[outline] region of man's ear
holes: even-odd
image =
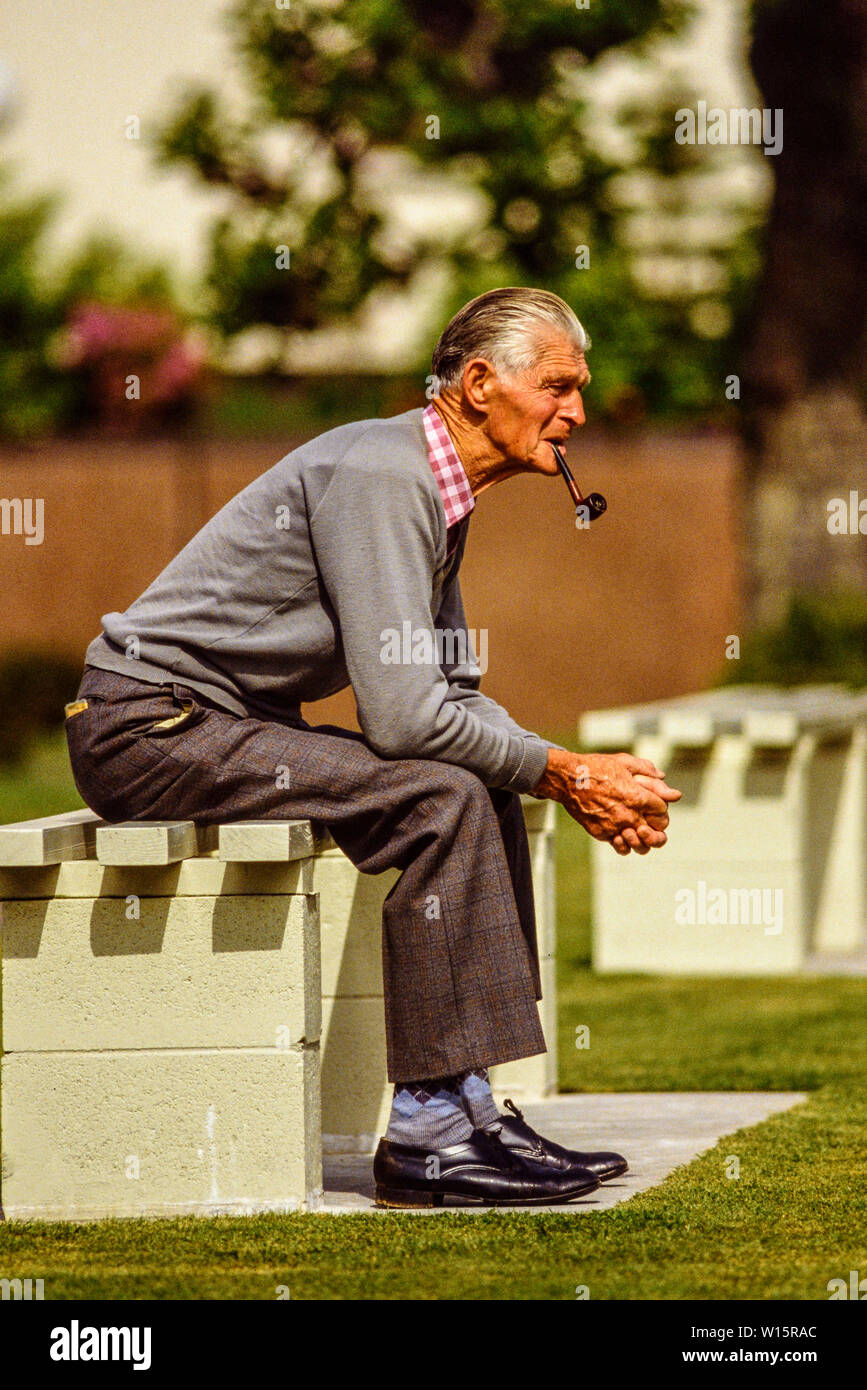
[[[486,415],[490,405],[491,394],[497,380],[497,374],[492,364],[485,358],[475,358],[466,364],[462,378],[462,389],[466,402],[474,409]]]

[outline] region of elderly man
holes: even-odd
[[[568,1151],[534,1133],[515,1109],[499,1114],[487,1079],[489,1066],[546,1051],[536,1004],[541,995],[527,839],[518,792],[557,800],[593,835],[624,855],[664,845],[668,802],[679,797],[654,765],[628,756],[576,755],[540,739],[479,691],[480,672],[467,634],[458,576],[474,501],[488,488],[520,472],[558,473],[552,447],[583,422],[587,337],[571,309],[553,294],[533,289],[500,289],[471,300],[448,325],[434,352],[437,398],[425,409],[333,429],[290,453],[225,505],[126,611],[103,615],[103,632],[89,646],[78,700],[69,708],[66,729],[75,781],[87,804],[108,820],[189,818],[203,824],[229,819],[309,818],[323,823],[360,872],[403,871],[383,907],[383,957],[388,1074],[395,1087],[390,1121],[374,1160],[379,1205],[442,1205],[444,1200],[496,1204],[563,1202],[590,1191],[628,1166],[620,1154]],[[352,683],[362,734],[304,721],[300,708]],[[411,634],[413,649],[397,661],[386,640],[394,630]]]

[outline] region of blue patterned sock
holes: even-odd
[[[388,1141],[418,1148],[438,1149],[467,1140],[472,1134],[473,1126],[462,1108],[456,1078],[448,1077],[395,1084],[393,1102],[385,1137]]]
[[[463,1074],[458,1078],[459,1094],[464,1111],[475,1128],[481,1128],[501,1118],[494,1101],[489,1079],[488,1068],[476,1068]]]

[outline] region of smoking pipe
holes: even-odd
[[[607,509],[606,499],[599,493],[594,492],[584,497],[577,485],[560,447],[555,443],[551,441],[551,447],[554,453],[558,466],[576,506],[576,511],[585,507],[588,521],[593,521],[603,514]]]

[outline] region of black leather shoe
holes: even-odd
[[[504,1103],[512,1115],[503,1115],[480,1131],[486,1134],[497,1134],[501,1143],[512,1152],[535,1163],[548,1165],[556,1171],[565,1173],[572,1169],[591,1172],[600,1183],[627,1172],[628,1164],[624,1156],[611,1152],[587,1152],[571,1151],[539,1135],[524,1121],[522,1112],[507,1098]]]
[[[503,1145],[495,1134],[476,1129],[467,1141],[439,1149],[411,1147],[381,1139],[374,1158],[374,1175],[376,1182],[376,1206],[394,1208],[441,1207],[445,1202],[476,1205],[532,1205],[566,1203],[596,1190],[599,1182],[592,1173],[575,1165],[566,1171],[527,1162],[517,1153]]]

